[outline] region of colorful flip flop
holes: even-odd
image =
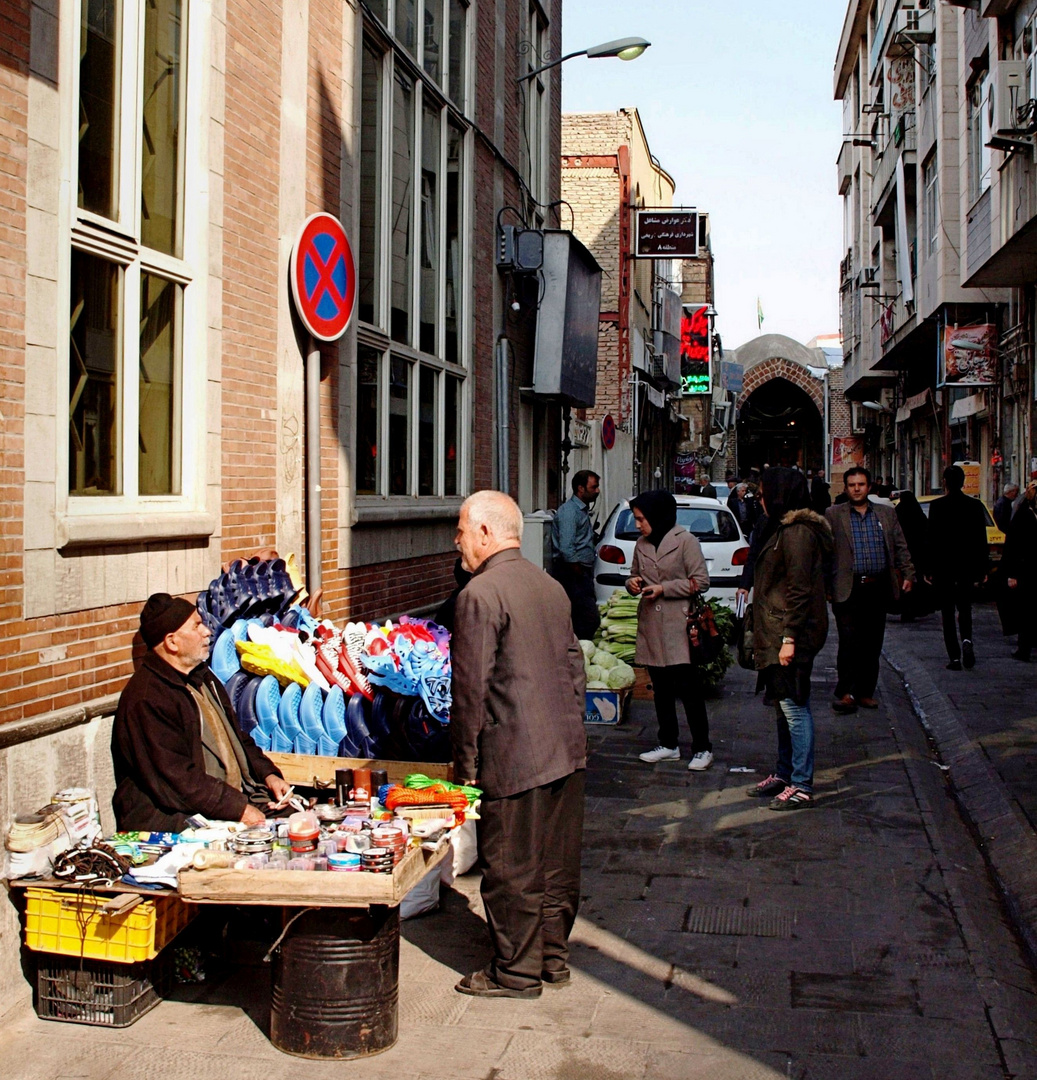
[[[291,753],[294,749],[294,740],[290,738],[279,728],[276,728],[272,734],[270,740],[271,745],[270,748],[273,752],[284,753]],[[300,730],[299,734],[302,734]]]
[[[249,682],[254,677],[247,672],[240,670],[233,674],[225,685],[226,692],[236,712],[237,712],[242,691]]]
[[[281,696],[280,688],[276,678],[272,676],[266,676],[260,680],[255,700],[255,709],[259,727],[268,735],[278,726],[278,712]]]
[[[295,737],[294,744],[294,752],[298,754],[315,755],[317,747],[317,741],[309,736],[305,732],[301,732]]]
[[[244,732],[249,733],[258,726],[258,719],[256,713],[256,697],[261,680],[253,678],[249,680],[240,695],[237,713],[239,729]]]
[[[325,701],[322,714],[322,722],[325,735],[337,745],[346,733],[346,699],[340,687],[334,686],[329,692]]]
[[[211,655],[210,666],[217,677],[225,686],[233,674],[241,668],[241,663],[237,651],[233,632],[229,630],[224,630],[217,639]]]
[[[250,733],[251,738],[257,747],[264,752],[272,750],[271,737],[268,733],[264,732],[261,727],[257,726]]]
[[[301,729],[299,718],[299,712],[302,696],[302,688],[296,683],[290,683],[282,693],[278,709],[278,725],[293,739],[296,732]]]
[[[304,732],[315,741],[325,731],[322,723],[323,697],[321,690],[316,684],[311,683],[304,692],[301,701],[299,714],[300,724]]]

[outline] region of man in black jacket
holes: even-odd
[[[150,649],[123,691],[116,711],[111,744],[116,784],[112,802],[118,829],[181,832],[190,816],[198,813],[210,819],[240,821],[249,825],[262,824],[266,817],[259,807],[288,793],[288,787],[277,768],[238,727],[232,704],[208,665],[210,633],[191,602],[162,593],[150,596],[140,615],[140,634]]]
[[[947,668],[953,671],[972,668],[976,662],[972,638],[972,591],[975,584],[986,580],[989,560],[984,509],[980,501],[963,494],[965,475],[961,466],[952,465],[945,470],[943,478],[946,495],[932,502],[929,515],[929,533],[934,541],[931,546],[932,576],[941,607],[944,637],[949,660]],[[959,645],[958,628],[962,639]],[[958,620],[955,624],[955,608]]]

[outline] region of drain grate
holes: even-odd
[[[742,906],[726,907],[692,905],[687,911],[684,922],[683,932],[701,934],[781,938],[791,938],[794,919],[790,913],[755,910]]]

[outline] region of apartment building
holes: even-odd
[[[1001,411],[996,374],[1002,363],[997,341],[1006,328],[1011,296],[1005,288],[974,280],[977,259],[990,250],[994,179],[1002,153],[991,147],[989,58],[996,53],[996,24],[952,4],[881,0],[852,0],[847,9],[835,64],[835,96],[843,105],[843,140],[837,164],[838,185],[844,201],[845,255],[839,271],[846,389],[854,432],[863,439],[866,461],[874,471],[920,493],[939,490],[943,468],[957,459],[980,462],[980,494],[989,499],[1004,478]]]
[[[437,603],[451,590],[456,515],[466,493],[494,485],[524,496],[526,509],[557,504],[561,407],[556,399],[519,392],[532,384],[537,303],[495,267],[500,213],[528,226],[559,228],[560,85],[558,69],[536,72],[561,52],[561,0],[150,0],[0,0],[0,362],[3,464],[0,474],[0,817],[42,804],[60,787],[82,783],[111,792],[109,733],[115,698],[132,671],[133,640],[143,600],[156,591],[194,597],[229,559],[269,546],[306,561],[308,500],[319,482],[323,502],[316,549],[326,611],[338,621],[389,616]],[[287,284],[291,247],[307,217],[320,210],[340,217],[357,259],[356,314],[346,336],[320,346],[319,430],[307,430],[306,339],[293,311]],[[24,986],[9,948],[0,958],[0,996]],[[17,940],[14,909],[0,911],[0,937]],[[319,444],[319,477],[306,472],[306,440]]]
[[[561,192],[574,220],[573,228],[603,269],[596,402],[585,414],[588,424],[587,449],[578,460],[602,474],[605,485],[601,501],[606,510],[619,500],[644,489],[672,486],[675,449],[681,436],[679,351],[681,306],[680,284],[674,280],[680,269],[675,260],[635,258],[636,215],[639,209],[672,207],[675,182],[653,156],[636,107],[615,112],[563,114]],[[601,450],[600,423],[609,415],[617,427],[616,446],[606,454]]]

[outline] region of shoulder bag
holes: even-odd
[[[706,665],[715,660],[725,646],[716,623],[713,612],[700,593],[694,593],[690,598],[686,624],[691,664]]]

